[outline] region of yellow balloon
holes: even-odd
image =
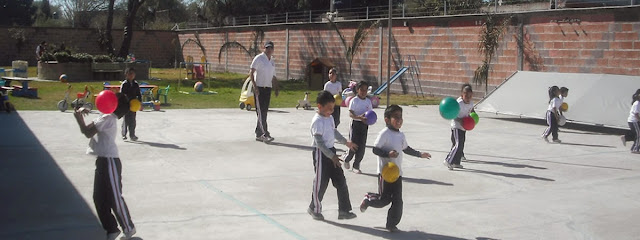
[[[334,95],[335,100],[335,104],[339,106],[342,102],[342,98],[340,94],[335,94],[337,95]]]
[[[564,104],[563,102],[560,108],[561,111],[566,112],[568,111],[568,105],[565,101]]]
[[[395,182],[399,177],[399,170],[398,166],[394,163],[393,162],[389,162],[383,167],[382,172],[382,176],[385,181],[391,183]]]
[[[137,99],[134,99],[130,100],[130,111],[133,112],[138,112],[136,111],[140,110],[141,106],[141,102]]]

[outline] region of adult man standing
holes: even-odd
[[[45,53],[47,45],[48,45],[46,41],[43,41],[37,46],[36,51],[36,57],[37,61],[41,61],[42,55]]]
[[[267,41],[264,46],[264,51],[255,57],[251,63],[249,75],[254,88],[254,94],[257,104],[257,123],[255,131],[256,137],[256,141],[261,141],[267,143],[273,141],[274,139],[270,134],[268,130],[267,119],[267,115],[269,107],[272,87],[274,88],[276,97],[279,95],[279,90],[277,80],[275,73],[275,63],[273,59],[274,45],[272,41]]]

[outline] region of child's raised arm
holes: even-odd
[[[82,133],[88,138],[90,138],[94,136],[98,132],[96,127],[93,122],[87,125],[84,121],[83,113],[84,114],[88,114],[88,111],[84,108],[79,108],[74,112],[74,116],[76,119]]]
[[[421,152],[414,149],[409,146],[403,150],[404,153],[415,157],[424,158],[431,158],[431,156],[429,153],[425,152]]]

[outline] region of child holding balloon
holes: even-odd
[[[464,168],[461,164],[461,157],[462,159],[466,138],[466,130],[471,130],[475,125],[475,120],[469,117],[471,113],[475,113],[473,107],[474,105],[472,101],[473,93],[472,88],[470,84],[463,84],[461,90],[461,95],[457,100],[459,107],[459,111],[456,117],[451,122],[451,135],[452,147],[449,153],[443,163],[449,170],[453,170],[453,168]]]
[[[630,128],[629,132],[621,137],[623,145],[626,146],[626,141],[632,141],[634,142],[631,148],[631,153],[640,154],[640,105],[639,100],[640,102],[640,89],[638,89],[632,97],[632,104],[627,121]]]
[[[349,136],[351,141],[360,147],[356,150],[348,150],[344,159],[344,167],[349,170],[350,166],[350,162],[355,154],[355,160],[353,166],[353,172],[357,174],[361,174],[360,164],[364,156],[368,129],[367,119],[365,113],[373,108],[371,100],[367,97],[367,93],[369,85],[366,81],[361,81],[356,84],[357,96],[350,101],[349,106],[350,117],[352,118],[350,126],[350,132]]]
[[[329,92],[335,96],[341,94],[342,90],[342,83],[338,82],[337,79],[337,69],[335,68],[331,68],[328,73],[329,75],[329,81],[326,82],[324,86],[324,90]],[[336,129],[340,123],[340,105],[336,104],[334,108],[332,115],[334,119]]]
[[[120,92],[126,96],[129,101],[136,99],[141,102],[142,98],[140,88],[138,83],[135,79],[136,74],[135,69],[131,67],[126,69],[125,72],[126,79],[122,83],[120,88]],[[122,139],[125,140],[127,139],[126,135],[128,129],[131,140],[135,141],[139,140],[135,133],[136,123],[136,112],[130,111],[124,116],[124,120],[122,126]]]
[[[397,105],[391,105],[384,111],[384,119],[387,127],[380,131],[374,145],[373,153],[378,156],[378,193],[370,193],[366,194],[360,205],[360,211],[363,212],[370,206],[376,208],[381,208],[386,206],[391,202],[391,206],[388,211],[386,227],[389,231],[394,232],[398,230],[397,225],[401,219],[403,209],[402,192],[402,169],[403,153],[416,157],[423,158],[431,158],[430,154],[426,152],[420,152],[410,147],[407,143],[404,133],[400,132],[403,123],[402,108]]]
[[[559,109],[562,103],[559,97],[560,90],[557,86],[553,86],[548,89],[549,99],[549,103],[546,115],[547,124],[550,126],[544,130],[542,137],[544,141],[549,142],[548,137],[550,135],[552,135],[552,141],[557,143],[561,143],[561,140],[558,139],[558,121],[560,117],[560,113]]]
[[[93,199],[99,219],[103,228],[107,234],[107,239],[115,239],[119,236],[121,232],[118,228],[118,222],[124,232],[124,239],[130,239],[136,232],[135,227],[131,219],[128,208],[122,195],[121,175],[122,167],[117,147],[115,141],[117,134],[117,120],[125,115],[129,110],[129,104],[127,98],[121,94],[115,94],[109,90],[105,90],[98,95],[96,99],[96,105],[103,114],[89,124],[85,123],[83,115],[88,114],[90,110],[83,108],[76,110],[74,114],[81,131],[87,138],[91,138],[86,153],[97,156],[94,183]],[[112,210],[115,215],[112,215]]]

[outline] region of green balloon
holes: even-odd
[[[459,113],[460,109],[460,107],[457,101],[457,100],[452,97],[447,97],[443,99],[442,100],[439,106],[440,115],[444,118],[447,119],[453,119],[457,117]]]
[[[477,113],[473,112],[471,114],[470,112],[470,116],[474,121],[476,125],[479,121],[479,117]]]

